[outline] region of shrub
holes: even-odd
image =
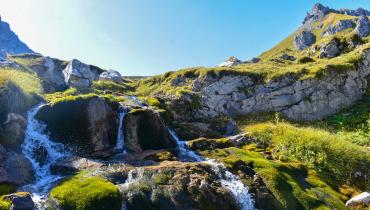
[[[67,179],[63,181],[56,187],[51,191],[50,196],[57,200],[62,209],[69,210],[104,210],[121,209],[121,201],[120,194],[118,188],[111,183],[101,178],[97,177],[86,177],[81,174],[72,177]]]

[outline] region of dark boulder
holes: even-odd
[[[25,130],[27,126],[27,120],[21,115],[14,113],[9,113],[7,117],[7,119],[3,124],[3,130],[4,140],[0,141],[5,147],[13,149],[19,149],[20,145],[23,143],[25,132]]]
[[[108,103],[104,98],[100,98],[95,96],[89,97],[78,97],[73,100],[67,100],[51,105],[47,105],[41,108],[35,117],[45,124],[51,138],[55,141],[61,142],[82,156],[87,156],[94,155],[95,152],[100,152],[104,150],[110,150],[115,146],[117,138],[118,120],[117,111],[118,105],[116,104]]]
[[[126,115],[123,128],[125,137],[125,148],[132,152],[141,152],[142,150],[155,149],[163,149],[176,147],[176,142],[172,138],[168,130],[159,113],[151,109],[134,109]]]
[[[32,165],[30,161],[25,157],[21,154],[16,152],[11,151],[7,152],[0,144],[0,183],[11,183],[17,185],[22,185],[27,184],[33,181],[34,179],[34,173]]]
[[[33,210],[34,208],[34,202],[32,201],[31,194],[27,192],[17,192],[17,193],[6,195],[3,198],[3,200],[11,202],[11,209],[14,210]]]

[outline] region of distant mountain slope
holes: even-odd
[[[17,35],[12,31],[8,23],[5,22],[1,20],[1,16],[0,19],[0,59],[4,59],[5,58],[7,54],[16,55],[14,54],[29,53],[34,53],[34,51],[28,47],[25,43],[21,41]]]

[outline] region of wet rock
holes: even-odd
[[[97,75],[91,70],[89,65],[83,63],[76,59],[73,59],[73,60],[69,62],[65,69],[64,68],[63,72],[65,79],[66,84],[70,86],[71,87],[89,87],[92,83],[97,77]]]
[[[352,198],[346,202],[346,206],[354,206],[363,204],[364,205],[369,205],[370,203],[370,193],[366,192],[364,192]]]
[[[316,42],[316,38],[314,34],[311,33],[313,32],[307,31],[306,30],[299,33],[300,34],[295,35],[293,43],[295,47],[297,50],[301,50],[305,49],[309,47]]]
[[[137,109],[133,110],[126,115],[124,122],[125,148],[132,152],[141,152],[142,150],[153,149],[163,149],[176,147],[176,143],[171,137],[165,124],[161,118],[160,114],[154,110],[148,109]]]
[[[92,170],[101,168],[104,164],[93,160],[76,156],[69,156],[57,160],[51,167],[51,170],[56,174],[60,174],[64,175],[68,174],[72,174],[81,170]]]
[[[23,142],[24,138],[25,130],[27,126],[27,120],[21,115],[14,113],[10,113],[7,115],[7,119],[3,124],[3,131],[7,139],[3,142],[1,142],[5,147],[13,149],[18,149]]]
[[[357,20],[357,25],[354,31],[355,31],[356,35],[357,34],[361,37],[365,37],[369,35],[370,33],[370,22],[368,18],[369,17],[363,16],[362,15],[358,21]]]
[[[31,194],[27,192],[17,192],[17,193],[6,195],[3,198],[3,200],[10,201],[11,203],[11,210],[33,210],[34,208],[34,202],[32,201]]]
[[[355,28],[356,26],[356,22],[355,24],[354,20],[350,20],[346,19],[348,20],[341,20],[335,24],[333,25],[331,25],[324,31],[322,36],[325,37],[331,35],[333,35],[337,33],[345,30],[351,28]]]
[[[220,67],[231,67],[236,66],[242,64],[242,61],[238,59],[235,57],[229,57],[228,60],[227,60],[219,65],[217,66]]]
[[[338,56],[340,54],[341,50],[342,47],[340,43],[337,39],[333,39],[333,40],[327,43],[322,45],[320,48],[320,53],[319,57],[322,58],[332,58]]]
[[[64,144],[78,155],[86,157],[86,156],[90,156],[97,152],[101,154],[109,154],[113,152],[112,148],[116,145],[117,137],[117,131],[119,123],[117,113],[118,103],[107,103],[105,99],[94,96],[83,98],[74,100],[61,102],[56,104],[43,106],[36,115],[36,119],[42,122],[46,125],[46,130],[50,133],[50,137],[55,140]]]
[[[106,71],[100,74],[99,79],[100,80],[112,81],[116,83],[122,83],[123,81],[121,74],[117,71],[113,70],[110,70]]]
[[[5,154],[2,155],[4,160],[0,163],[0,183],[11,183],[17,185],[22,185],[27,184],[33,181],[34,179],[34,173],[32,165],[30,161],[25,157],[22,154],[11,151],[10,151]]]

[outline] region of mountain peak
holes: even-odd
[[[337,10],[323,5],[319,3],[316,3],[313,7],[311,13],[307,13],[307,14],[303,22],[304,26],[307,23],[311,23],[316,21],[321,20],[327,15],[330,13],[345,14],[345,15],[358,16],[370,16],[370,11],[367,10],[362,8],[359,8],[355,10],[349,9],[343,9]]]
[[[11,30],[10,25],[6,22],[2,21],[1,16],[0,17],[0,59],[5,59],[7,54],[13,55],[17,54],[28,53],[35,53],[33,50],[28,47],[25,43],[21,41],[17,35]]]

